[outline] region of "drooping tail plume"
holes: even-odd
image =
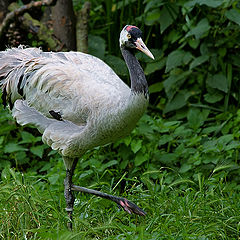
[[[42,50],[35,48],[31,48],[25,49],[22,45],[17,48],[12,48],[5,51],[0,52],[0,86],[2,90],[2,95],[3,105],[6,106],[8,102],[11,109],[12,109],[14,101],[19,98],[23,98],[24,94],[24,88],[27,82],[28,78],[32,76],[35,72],[35,71],[41,67],[40,65],[36,64],[36,58],[40,56]]]

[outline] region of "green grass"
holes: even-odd
[[[153,190],[147,190],[140,184],[133,186],[126,192],[120,194],[135,202],[147,212],[147,217],[141,217],[130,215],[120,210],[114,203],[92,196],[81,194],[76,194],[76,202],[74,212],[73,232],[69,232],[66,227],[67,219],[65,211],[65,205],[63,193],[63,186],[60,181],[59,184],[51,185],[47,180],[30,172],[25,174],[20,173],[6,168],[2,173],[2,180],[0,183],[0,239],[7,239],[125,239],[202,239],[239,239],[240,231],[240,207],[239,194],[229,187],[227,182],[223,183],[213,178],[201,181],[201,184],[192,187],[188,186],[183,190],[179,190],[177,186],[173,187],[169,186],[162,181],[161,188]],[[103,186],[104,191],[112,193],[118,193],[108,188]]]

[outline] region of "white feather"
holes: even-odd
[[[5,76],[5,80],[1,81],[2,88],[6,87],[7,93],[12,102],[15,102],[13,111],[13,115],[21,125],[30,124],[35,125],[43,134],[43,141],[53,148],[59,151],[66,159],[82,155],[89,149],[94,147],[112,142],[128,134],[135,126],[137,122],[144,112],[147,106],[148,101],[143,94],[135,94],[131,90],[113,71],[109,66],[99,59],[87,54],[74,52],[60,53],[43,53],[40,49],[34,48],[25,48],[24,47],[9,49],[4,52],[0,52],[0,78]],[[48,111],[52,110],[60,113],[63,121],[54,120]],[[19,93],[19,84],[21,84],[26,101],[19,101],[22,97]],[[19,82],[22,77],[22,83]]]
[[[123,45],[125,45],[125,41],[126,42],[129,40],[127,36],[128,36],[129,33],[128,32],[126,29],[126,28],[128,25],[124,27],[121,32],[120,35],[119,41],[120,47]]]

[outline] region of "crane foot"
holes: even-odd
[[[142,216],[146,216],[146,212],[144,211],[135,204],[129,201],[125,198],[120,197],[111,195],[95,190],[82,187],[76,185],[72,185],[71,189],[75,191],[77,191],[92,194],[102,198],[104,198],[115,202],[127,212],[130,214],[134,213],[135,214]]]
[[[120,199],[118,205],[124,209],[127,213],[131,214],[133,213],[137,215],[144,216],[147,214],[145,211],[140,208],[135,204],[131,202],[125,198],[124,197],[121,201]]]

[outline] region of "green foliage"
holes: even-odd
[[[167,1],[161,0],[121,0],[93,0],[89,25],[89,53],[102,59],[109,64],[124,81],[128,82],[128,72],[119,50],[119,33],[124,25],[131,24],[136,25],[143,30],[143,39],[154,55],[156,60],[152,60],[141,53],[136,54],[144,69],[145,74],[149,83],[150,101],[149,111],[141,120],[131,135],[113,144],[91,150],[79,160],[73,183],[128,197],[149,213],[144,220],[127,215],[105,200],[83,195],[76,197],[74,232],[70,233],[65,229],[67,218],[64,210],[63,183],[65,175],[63,162],[58,154],[42,144],[40,134],[29,126],[24,128],[17,125],[7,110],[0,109],[0,167],[2,180],[0,184],[0,224],[0,236],[4,239],[172,239],[239,239],[239,180],[240,117],[239,104],[240,95],[239,86],[239,37],[240,13],[238,1],[200,0]],[[29,34],[29,45],[38,46],[42,43]],[[75,10],[79,10],[84,1],[73,0]]]
[[[65,203],[63,193],[63,184],[59,182],[52,183],[45,177],[31,173],[27,174],[22,174],[10,168],[5,168],[1,175],[0,192],[0,220],[1,224],[0,229],[0,238],[6,239],[117,239],[192,239],[237,239],[239,235],[239,227],[240,215],[239,198],[235,191],[233,191],[234,186],[227,186],[221,181],[222,176],[216,172],[208,178],[198,175],[198,184],[192,185],[184,190],[179,190],[179,184],[188,182],[182,180],[170,185],[167,183],[166,174],[160,172],[145,172],[143,176],[158,174],[160,188],[154,188],[150,183],[144,191],[141,185],[136,184],[130,189],[122,194],[135,201],[146,210],[148,214],[145,218],[128,215],[125,212],[117,210],[117,206],[110,202],[102,199],[87,195],[81,194],[76,194],[76,202],[74,212],[73,232],[67,231],[66,227],[67,219],[65,211]],[[114,188],[108,187],[107,191],[115,192]],[[59,166],[53,166],[56,170]]]
[[[45,163],[45,161],[41,159],[44,158],[48,162],[50,158],[48,155],[49,150],[48,146],[44,145],[41,140],[41,136],[37,130],[30,127],[23,128],[16,124],[11,115],[8,109],[3,109],[3,106],[1,104],[0,111],[1,116],[0,119],[0,123],[1,127],[0,132],[0,152],[1,156],[0,161],[0,170],[4,169],[7,166],[14,166],[20,170],[24,170],[30,167],[37,169],[40,169]]]

